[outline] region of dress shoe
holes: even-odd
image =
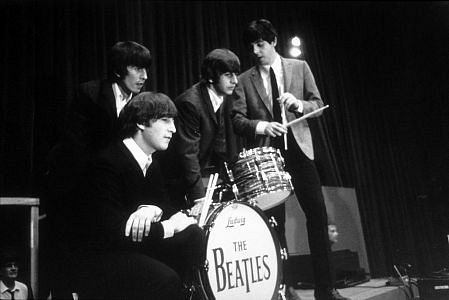
[[[285,292],[285,296],[286,300],[301,300],[297,293],[293,287],[287,287]]]
[[[341,295],[339,293],[336,289],[327,289],[323,290],[319,289],[321,290],[315,290],[315,299],[318,300],[351,300],[348,298],[344,297]]]

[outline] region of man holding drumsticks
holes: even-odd
[[[270,146],[280,149],[285,161],[285,170],[290,173],[297,198],[306,216],[309,242],[313,265],[315,284],[315,298],[319,300],[343,300],[347,298],[341,296],[335,288],[335,272],[331,259],[331,254],[328,236],[326,207],[322,193],[320,179],[314,161],[314,155],[311,134],[307,121],[294,122],[287,128],[285,124],[323,107],[323,102],[308,64],[304,61],[283,58],[277,52],[275,48],[277,44],[277,32],[271,23],[266,19],[252,21],[245,30],[243,36],[244,41],[250,48],[257,61],[256,65],[239,76],[239,84],[235,91],[236,99],[233,103],[232,120],[236,133],[246,138],[246,147],[250,148],[266,146]],[[285,233],[285,203],[265,211],[268,216],[274,216],[279,226],[277,228],[282,247],[287,248]],[[289,278],[288,259],[284,267],[284,277],[287,288],[286,295],[288,299],[298,299],[292,287],[295,283],[293,278]]]

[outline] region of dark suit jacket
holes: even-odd
[[[252,148],[270,145],[270,137],[265,135],[256,135],[255,130],[258,122],[262,120],[270,122],[274,121],[273,117],[272,106],[263,84],[262,78],[257,66],[255,66],[241,74],[238,79],[239,83],[235,91],[237,97],[232,110],[232,118],[234,129],[238,134],[246,137],[247,147]],[[298,99],[305,100],[303,115],[311,112],[323,106],[323,101],[322,101],[311,70],[306,62],[294,59],[281,58],[284,80],[284,91],[292,94]],[[301,149],[310,159],[314,159],[314,154],[311,134],[307,120],[294,124],[291,128],[296,141]],[[300,114],[289,112],[287,110],[286,115],[288,122],[298,118]]]
[[[48,156],[48,162],[46,182],[47,186],[44,198],[44,208],[47,212],[51,230],[52,242],[59,243],[63,246],[66,240],[71,240],[71,236],[75,228],[72,223],[77,221],[71,212],[76,208],[72,207],[77,201],[80,186],[89,169],[90,161],[94,155],[116,138],[117,132],[117,120],[115,99],[112,87],[112,82],[107,80],[91,81],[81,84],[76,96],[70,105],[67,113],[64,131],[61,140],[53,147]]]
[[[77,96],[70,105],[67,114],[63,135],[61,140],[51,151],[48,158],[49,162],[49,184],[53,192],[58,191],[57,194],[66,193],[72,193],[79,183],[79,179],[87,168],[88,162],[92,156],[100,150],[106,147],[110,142],[114,140],[117,134],[117,120],[115,99],[112,87],[112,82],[107,80],[101,81],[92,81],[81,84]]]
[[[173,144],[181,168],[180,173],[188,200],[193,200],[204,196],[205,193],[204,186],[201,179],[204,168],[211,156],[215,139],[218,132],[219,126],[210,98],[206,85],[198,82],[175,99],[175,103],[178,109],[177,132]],[[222,105],[224,110],[224,121],[227,152],[227,159],[230,160],[234,157],[238,150],[238,139],[233,131],[230,116],[231,105],[234,97],[225,97]]]
[[[79,94],[75,101],[72,104],[69,114],[65,137],[67,141],[78,146],[83,149],[85,148],[95,152],[106,147],[116,137],[118,129],[116,107],[116,102],[112,87],[112,82],[108,80],[92,81],[81,84]]]
[[[90,169],[89,176],[84,189],[85,193],[81,201],[81,206],[78,215],[85,215],[82,227],[85,233],[80,235],[86,237],[86,244],[90,250],[103,252],[121,250],[144,250],[148,247],[152,247],[163,238],[163,228],[160,222],[152,223],[149,236],[141,243],[131,242],[130,237],[125,238],[125,228],[128,218],[141,205],[156,205],[163,210],[162,220],[166,220],[175,213],[175,209],[169,204],[167,193],[157,160],[154,159],[145,177],[137,162],[124,144],[120,141],[109,147],[99,155]]]

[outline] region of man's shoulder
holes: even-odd
[[[301,59],[287,58],[282,58],[282,61],[285,63],[290,64],[294,66],[298,66],[300,67],[308,63],[306,61]]]
[[[123,142],[123,141],[118,140],[111,143],[106,147],[99,152],[98,157],[101,158],[107,158],[112,156],[114,157],[122,155],[124,150],[126,147]]]
[[[197,83],[192,86],[183,92],[177,97],[175,99],[175,104],[179,104],[183,102],[190,102],[192,103],[197,102],[201,99],[201,95],[202,95],[201,91],[204,87],[201,83]]]
[[[105,81],[99,80],[92,80],[90,81],[82,82],[80,85],[80,89],[83,90],[99,89],[102,84]]]
[[[16,288],[17,288],[22,291],[28,291],[28,286],[26,284],[16,280],[15,283]]]
[[[112,88],[112,82],[110,82],[106,80],[92,80],[90,81],[84,82],[80,84],[79,89],[80,89],[80,93],[84,94],[94,99],[98,97],[100,93],[105,87],[107,85],[108,85]]]
[[[250,68],[245,71],[239,75],[239,80],[248,78],[254,74],[254,73],[258,71],[257,68],[257,66],[254,66]]]

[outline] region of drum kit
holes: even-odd
[[[286,250],[281,248],[274,229],[276,221],[272,219],[268,220],[263,211],[284,203],[293,190],[289,173],[284,171],[284,161],[280,151],[271,147],[261,147],[239,152],[238,159],[230,169],[226,163],[226,178],[223,183],[217,185],[218,174],[211,175],[204,202],[199,224],[205,230],[207,242],[206,256],[204,266],[196,273],[199,283],[195,290],[203,300],[224,300],[228,299],[237,300],[262,300],[283,299],[282,262],[287,259]]]

